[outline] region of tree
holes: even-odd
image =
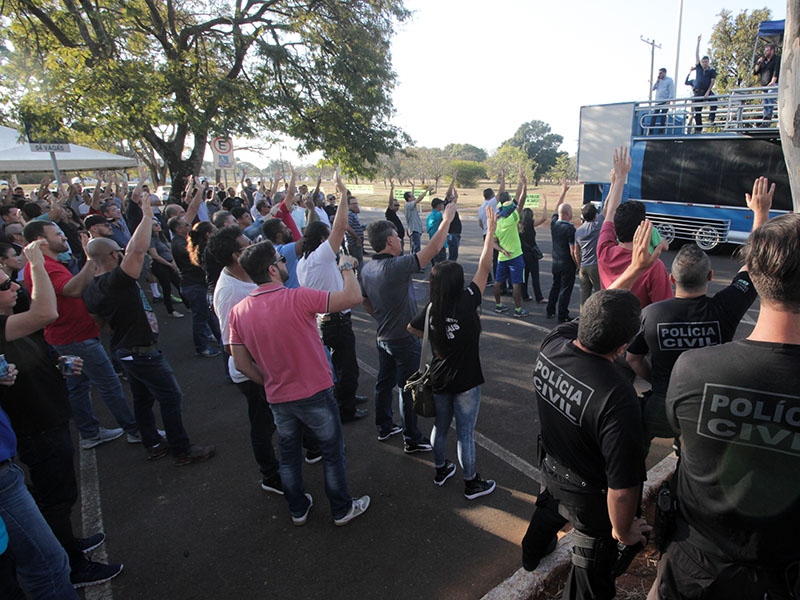
[[[536,163],[528,158],[528,155],[520,148],[506,145],[499,148],[486,160],[486,170],[489,176],[498,181],[500,180],[501,169],[504,169],[506,174],[506,181],[510,183],[517,183],[518,170],[520,165],[524,165],[526,177],[533,178],[536,168]]]
[[[450,159],[457,160],[463,160],[479,162],[484,162],[487,158],[487,153],[482,149],[470,144],[451,144],[446,145],[443,151]]]
[[[731,11],[723,9],[719,15],[720,19],[714,26],[711,38],[709,54],[711,65],[717,72],[717,79],[713,90],[718,93],[727,93],[732,89],[759,85],[756,76],[752,75],[753,61],[753,50],[760,22],[771,19],[771,11],[767,8],[753,10],[749,15],[747,10],[743,10],[734,18]]]
[[[559,147],[563,141],[563,136],[551,132],[551,127],[546,123],[539,120],[533,120],[521,125],[512,137],[502,144],[519,148],[527,153],[528,157],[536,163],[534,174],[535,185],[538,185],[543,176],[556,162]]]
[[[779,83],[779,122],[781,142],[788,172],[793,201],[794,212],[800,212],[800,148],[797,142],[797,128],[796,123],[800,122],[800,83],[798,79],[800,75],[800,7],[797,2],[788,2]]]
[[[449,169],[450,162],[446,154],[439,148],[433,148],[419,147],[406,150],[412,158],[412,173],[420,177],[424,186],[427,180],[434,180],[434,191],[438,188],[439,182],[442,177]]]
[[[556,164],[548,170],[546,176],[551,181],[557,182],[563,179],[570,181],[576,180],[577,174],[577,156],[570,157],[567,153],[561,153],[556,160]]]
[[[476,187],[478,180],[486,178],[486,169],[484,165],[475,161],[453,161],[450,165],[450,172],[457,171],[457,186],[467,188]]]
[[[221,3],[215,0],[98,0],[91,2],[65,0],[8,0],[1,9],[6,20],[0,34],[5,51],[2,73],[7,102],[13,106],[16,116],[58,134],[101,140],[134,139],[149,144],[171,172],[174,195],[183,188],[186,175],[198,173],[209,137],[219,133],[250,138],[288,135],[299,141],[298,152],[324,151],[327,158],[341,163],[344,170],[357,171],[376,163],[379,153],[392,153],[407,138],[390,121],[393,112],[391,94],[396,77],[391,67],[390,40],[396,24],[409,16],[401,0],[253,0]]]

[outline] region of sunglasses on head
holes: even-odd
[[[0,283],[0,291],[8,291],[11,287],[13,283],[13,281],[9,278],[7,278],[4,282]]]

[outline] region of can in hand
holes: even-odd
[[[59,369],[62,374],[66,376],[73,374],[73,367],[76,361],[80,357],[72,355],[62,355],[60,358]]]
[[[9,373],[9,365],[6,359],[4,354],[0,354],[0,379],[7,377]]]

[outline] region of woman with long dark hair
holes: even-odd
[[[480,390],[484,380],[481,370],[479,353],[480,321],[478,311],[492,265],[492,252],[497,220],[492,207],[487,207],[487,232],[477,271],[470,284],[465,289],[463,268],[456,262],[444,261],[434,266],[430,275],[430,305],[429,338],[433,352],[432,379],[436,410],[435,424],[431,436],[436,471],[434,482],[439,487],[455,474],[456,466],[445,458],[447,433],[454,415],[456,422],[458,458],[462,468],[465,486],[465,497],[470,500],[491,493],[497,484],[491,480],[482,480],[476,469],[476,456],[474,440],[474,431],[480,403]],[[422,338],[424,331],[427,306],[409,323],[409,331]]]
[[[532,288],[537,304],[546,303],[541,290],[539,276],[539,263],[541,252],[536,242],[536,235],[535,228],[546,222],[547,206],[546,197],[544,203],[543,215],[539,220],[535,220],[533,209],[524,207],[519,227],[520,239],[523,251],[524,269],[524,278],[522,292],[522,298],[525,302],[531,299],[529,292],[528,283],[532,281]]]

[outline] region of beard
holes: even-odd
[[[290,276],[288,272],[288,269],[284,270],[279,269],[280,273],[281,282],[285,284],[288,280]]]

